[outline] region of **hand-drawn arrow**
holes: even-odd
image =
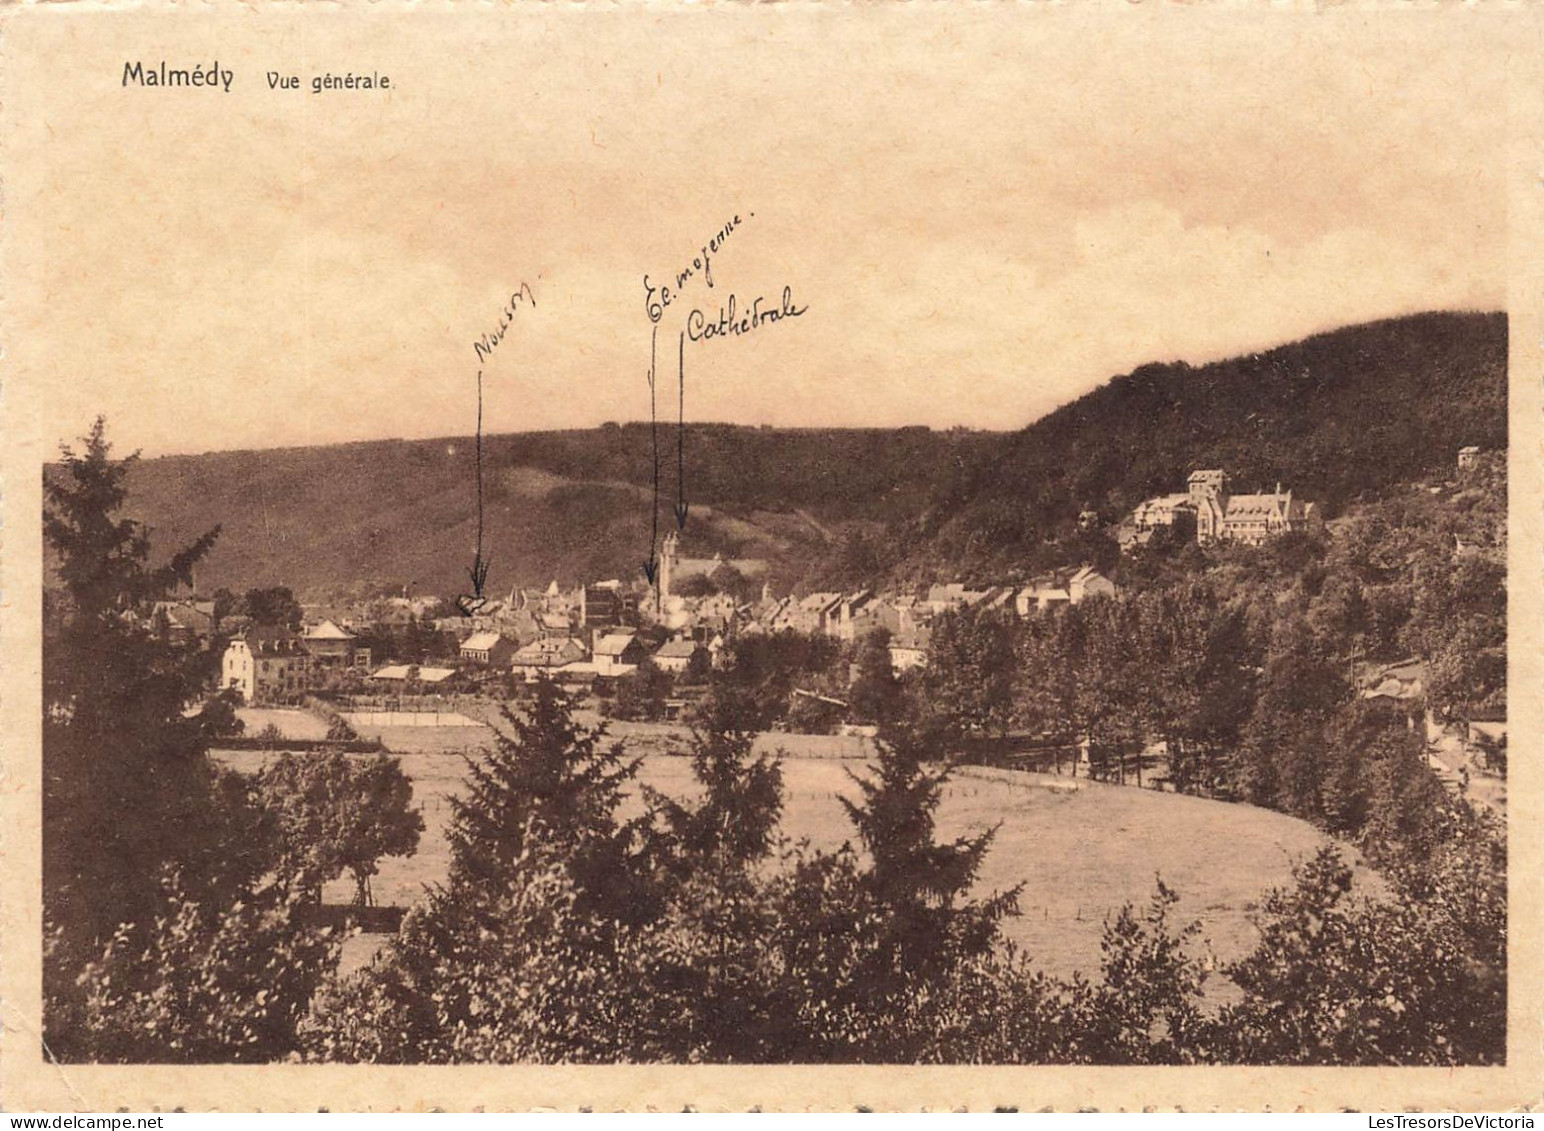
[[[483,555],[484,535],[484,501],[482,455],[483,397],[483,370],[477,370],[477,425],[475,445],[476,500],[477,504],[477,539],[473,565],[468,570],[473,586],[473,593],[458,595],[455,604],[464,616],[472,616],[481,610],[485,604],[484,589],[490,564]]]
[[[678,407],[678,439],[677,500],[674,508],[678,529],[683,531],[686,524],[689,507],[685,497],[684,478],[684,331],[679,336],[678,357],[679,402]]]
[[[648,373],[651,413],[651,438],[653,465],[653,496],[651,526],[651,539],[648,557],[643,566],[644,573],[650,585],[655,585],[658,572],[657,550],[658,534],[660,469],[656,404],[656,383],[657,323],[651,331],[651,360]],[[658,604],[658,592],[656,587],[656,604]]]

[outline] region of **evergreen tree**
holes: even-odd
[[[45,476],[44,530],[65,598],[53,604],[43,641],[44,725],[43,731],[44,917],[64,935],[54,956],[67,966],[81,963],[125,922],[146,920],[159,900],[162,868],[177,865],[191,884],[242,864],[241,854],[226,861],[219,849],[218,773],[203,757],[207,739],[199,718],[184,716],[184,708],[198,697],[210,670],[196,651],[169,644],[144,627],[150,602],[191,579],[192,568],[211,547],[218,532],[212,531],[159,567],[149,567],[149,531],[119,513],[127,498],[125,479],[135,457],[114,461],[99,417],[78,454],[64,447],[62,465]]]
[[[700,715],[693,731],[691,760],[694,778],[704,791],[697,805],[684,804],[654,791],[648,791],[656,815],[662,819],[676,855],[695,865],[706,863],[742,870],[765,858],[773,848],[782,809],[782,774],[779,762],[769,754],[755,755],[753,749],[755,734],[741,730],[729,712],[720,707],[717,712]]]
[[[840,799],[870,860],[862,880],[882,919],[875,967],[867,972],[875,989],[892,988],[907,978],[928,978],[991,949],[1003,917],[1016,912],[1019,887],[975,902],[967,899],[996,829],[943,842],[935,840],[937,808],[952,769],[926,765],[923,745],[909,735],[894,732],[881,742],[873,779],[849,773],[861,791],[861,802]]]
[[[468,765],[468,792],[452,801],[449,880],[409,913],[386,955],[354,978],[334,985],[321,994],[305,1029],[308,1048],[341,1059],[399,1059],[423,1062],[601,1060],[662,1053],[648,1038],[660,1029],[645,992],[650,984],[646,929],[662,914],[662,885],[654,872],[644,816],[625,822],[618,815],[624,791],[636,776],[638,762],[623,762],[619,745],[604,743],[604,730],[576,724],[568,697],[551,681],[540,681],[525,714],[504,713],[513,735],[497,734],[495,750]]]
[[[272,1059],[292,1051],[293,1029],[259,1020],[298,1017],[314,977],[273,978],[271,966],[289,952],[325,963],[331,945],[296,926],[290,907],[260,883],[275,861],[272,827],[251,797],[250,782],[207,758],[208,737],[222,724],[221,711],[191,712],[214,673],[212,656],[156,636],[149,613],[153,601],[186,584],[219,533],[213,530],[152,568],[149,531],[119,513],[127,500],[126,477],[135,457],[114,461],[99,417],[78,454],[65,447],[61,465],[46,472],[44,530],[64,596],[50,603],[43,643],[43,905],[48,942],[45,958],[45,1026],[52,1054],[63,1059],[124,1060]],[[223,1009],[255,1023],[209,1027],[210,1012]],[[261,924],[265,944],[247,947],[238,923]],[[262,1003],[242,1002],[240,989],[267,979]],[[181,962],[197,984],[173,983],[168,968]]]
[[[649,790],[653,814],[662,827],[660,849],[671,873],[667,906],[642,953],[652,1025],[648,1045],[671,1058],[690,1061],[751,1062],[784,1058],[790,1017],[787,988],[773,956],[778,928],[784,924],[761,868],[775,849],[782,804],[781,765],[771,755],[752,753],[754,735],[738,730],[734,717],[710,704],[693,729],[692,770],[703,795],[694,803],[682,803]]]
[[[623,761],[621,744],[606,744],[603,728],[587,728],[574,721],[570,698],[550,680],[536,684],[534,696],[524,716],[503,710],[514,737],[499,733],[494,750],[484,759],[468,758],[468,794],[452,799],[453,816],[448,835],[451,851],[449,882],[452,893],[472,887],[490,894],[501,892],[532,839],[564,860],[579,894],[579,910],[624,922],[650,916],[647,906],[631,904],[642,889],[630,882],[646,818],[621,821],[617,813],[626,787],[636,776],[640,760]]]

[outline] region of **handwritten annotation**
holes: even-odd
[[[743,222],[739,215],[735,214],[705,244],[701,245],[699,252],[688,265],[674,275],[674,288],[668,283],[655,287],[647,274],[643,278],[645,293],[645,310],[650,321],[656,323],[660,321],[664,311],[678,296],[691,280],[700,274],[709,288],[713,288],[712,265],[712,256],[718,253],[729,237]],[[749,213],[749,217],[754,218],[754,213]]]
[[[490,334],[484,334],[473,344],[478,363],[482,363],[488,359],[505,336],[514,318],[516,312],[523,303],[535,308],[534,297],[528,283],[522,282],[519,287],[511,296],[501,312],[499,324],[495,331]]]
[[[763,306],[769,301],[764,297],[758,296],[751,302],[748,313],[737,308],[738,297],[731,293],[726,305],[719,308],[717,321],[709,321],[709,316],[699,309],[692,310],[686,320],[686,336],[695,342],[728,336],[739,336],[786,319],[803,315],[808,309],[807,305],[799,306],[794,303],[790,286],[785,286],[782,291],[780,306]]]

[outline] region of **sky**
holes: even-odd
[[[650,417],[651,337],[660,416],[754,424],[1017,428],[1145,361],[1226,358],[1344,324],[1437,308],[1502,309],[1506,298],[1505,71],[1490,22],[1464,18],[1442,35],[1396,17],[1084,8],[1061,12],[1024,5],[787,6],[547,7],[386,16],[365,11],[241,9],[16,19],[6,253],[25,279],[9,299],[12,373],[37,396],[37,427],[48,445],[80,435],[100,411],[118,444],[154,454],[472,433],[480,369],[488,432],[579,427]],[[736,337],[680,343],[688,313],[782,296],[805,312]],[[229,68],[231,92],[125,88],[124,62]],[[642,284],[678,273],[733,216],[741,221],[712,259],[713,287],[699,273],[652,325]],[[389,74],[391,90],[310,92],[312,76],[345,72]],[[523,285],[529,293],[491,357],[473,351]],[[267,90],[267,71],[300,76],[300,92]]]

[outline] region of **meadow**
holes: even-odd
[[[1272,887],[1288,884],[1292,867],[1325,841],[1324,835],[1302,820],[1250,806],[1035,773],[965,767],[946,785],[938,816],[939,835],[949,837],[997,828],[977,885],[981,894],[1023,884],[1019,915],[1006,921],[1004,934],[1050,975],[1097,974],[1104,920],[1127,902],[1145,906],[1159,877],[1181,897],[1176,912],[1182,921],[1197,920],[1220,961],[1242,956],[1256,941],[1250,915]],[[464,788],[463,751],[474,754],[492,738],[483,727],[399,727],[381,734],[413,782],[427,828],[413,857],[384,859],[373,885],[378,903],[410,906],[447,873],[450,800]],[[782,762],[785,794],[782,832],[791,844],[803,840],[818,848],[834,849],[854,838],[841,798],[859,796],[851,775],[865,773],[864,759],[828,756],[842,744],[810,744],[806,737],[772,734],[759,740],[771,748],[796,746]],[[616,725],[612,733],[643,760],[638,781],[672,797],[689,798],[696,793],[689,760],[672,751],[684,750],[684,731],[680,727]],[[368,960],[380,938],[352,939],[344,956],[349,967]],[[217,752],[221,760],[245,771],[261,767],[263,752]],[[347,902],[353,890],[345,878],[328,886],[328,901]],[[636,792],[626,801],[629,815],[641,810],[642,799]]]

